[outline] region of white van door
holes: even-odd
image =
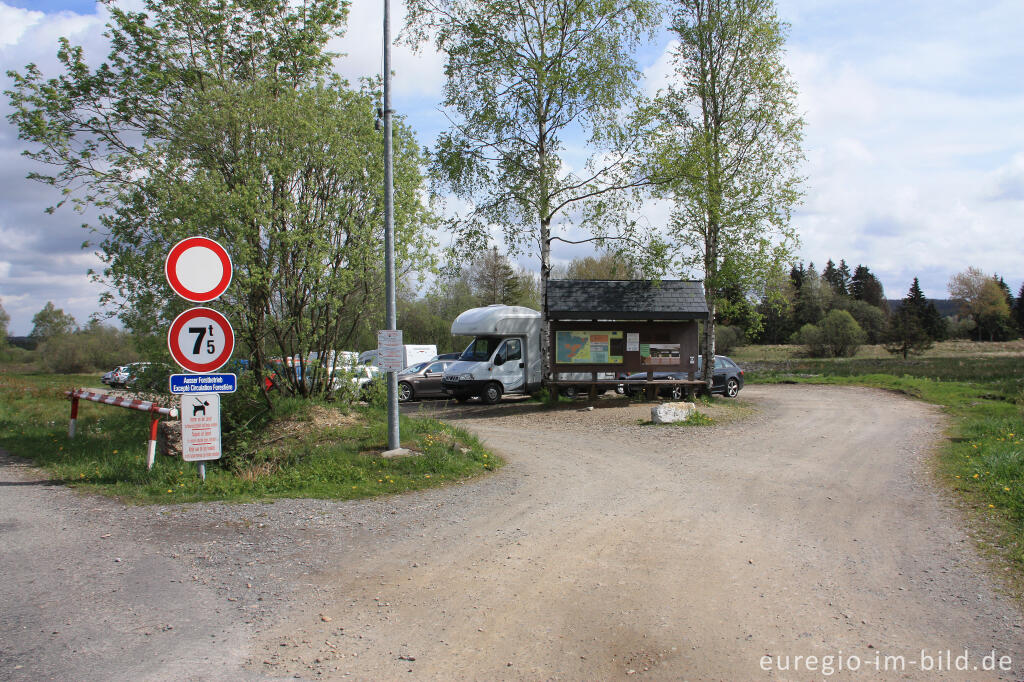
[[[504,393],[523,392],[525,382],[525,365],[523,359],[522,341],[517,338],[508,338],[501,344],[492,361],[493,369],[492,376],[502,383]]]

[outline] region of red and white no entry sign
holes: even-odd
[[[168,332],[168,346],[174,360],[185,369],[197,373],[205,373],[214,372],[225,364],[233,352],[234,340],[233,330],[230,324],[222,314],[212,309],[204,307],[197,307],[185,311],[175,318]]]
[[[165,275],[173,290],[180,296],[190,301],[200,303],[211,301],[222,295],[232,280],[232,263],[226,250],[216,241],[203,237],[191,237],[180,241],[172,247],[165,261]]]

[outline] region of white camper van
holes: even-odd
[[[452,334],[476,337],[459,359],[448,367],[442,381],[443,391],[461,402],[477,395],[486,403],[497,403],[503,394],[524,394],[540,389],[542,378],[540,339],[542,321],[540,312],[524,307],[495,304],[489,306],[467,310],[458,316],[452,324]]]

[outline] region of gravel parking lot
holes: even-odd
[[[863,670],[835,677],[935,679],[920,652],[951,652],[980,667],[989,651],[1012,659],[1012,671],[943,671],[946,679],[1020,679],[1024,673],[1023,614],[990,580],[959,514],[931,479],[928,453],[942,432],[941,414],[930,406],[881,391],[848,387],[748,386],[740,397],[750,407],[728,410],[718,426],[694,428],[640,426],[650,408],[613,402],[593,410],[545,412],[525,403],[451,408],[440,402],[406,406],[450,419],[480,435],[509,464],[492,476],[428,491],[361,502],[290,500],[264,504],[133,507],[72,492],[6,456],[0,469],[0,677],[11,679],[396,679],[692,679],[819,678],[822,669],[793,668],[793,657],[857,656]],[[878,656],[904,656],[903,670],[875,671]]]

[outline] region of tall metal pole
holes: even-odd
[[[386,325],[388,330],[397,330],[394,251],[393,181],[392,114],[390,95],[391,77],[390,0],[384,0],[383,38],[383,100],[385,192],[386,310]],[[387,371],[388,450],[400,448],[399,418],[397,392],[397,374],[393,371]]]

